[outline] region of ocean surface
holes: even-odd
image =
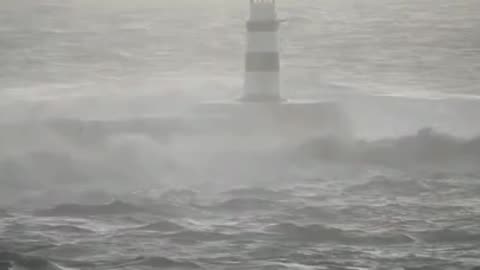
[[[280,17],[286,19],[281,31],[283,96],[294,99],[335,99],[351,118],[352,138],[322,138],[297,142],[285,147],[248,152],[242,149],[241,138],[234,138],[239,145],[208,144],[194,138],[179,140],[156,140],[142,134],[114,134],[102,141],[87,146],[38,124],[51,117],[89,118],[124,117],[181,112],[201,100],[236,98],[241,93],[244,44],[244,21],[247,14],[247,1],[193,0],[0,0],[0,270],[29,270],[198,269],[405,270],[480,269],[480,125],[477,120],[480,113],[480,0],[372,0],[278,1]]]

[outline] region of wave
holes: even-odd
[[[323,221],[329,221],[336,220],[339,216],[339,215],[338,211],[331,209],[326,208],[328,207],[314,206],[307,206],[299,208],[298,208],[294,210],[295,215],[309,218],[320,219]]]
[[[422,193],[431,191],[433,189],[427,183],[421,180],[410,180],[392,179],[382,175],[378,175],[380,176],[375,176],[370,180],[365,183],[357,184],[346,188],[345,191],[355,193],[378,193],[395,195],[408,196],[416,196]]]
[[[231,235],[219,232],[211,231],[187,230],[182,231],[173,233],[165,236],[173,242],[184,244],[193,244],[201,242],[212,242],[223,241],[232,239],[233,235]]]
[[[450,229],[441,229],[439,230],[419,232],[419,236],[423,241],[431,243],[450,243],[465,242],[476,243],[480,241],[480,234],[472,233],[467,231]]]
[[[266,228],[266,232],[275,233],[284,236],[288,238],[294,238],[300,240],[312,240],[314,239],[320,241],[341,241],[346,239],[345,232],[342,230],[328,227],[320,225],[312,225],[302,226],[291,223],[281,223],[279,224],[272,225]]]
[[[429,166],[433,166],[448,171],[455,168],[477,170],[476,164],[480,163],[480,137],[468,139],[455,137],[450,135],[441,133],[429,128],[419,130],[415,135],[369,141],[363,140],[347,141],[332,137],[326,138],[319,138],[303,144],[295,151],[296,154],[326,161],[339,162],[360,163],[380,165],[396,168],[415,168]]]
[[[114,132],[99,142],[93,147],[79,146],[64,137],[69,136],[44,127],[33,126],[34,135],[8,134],[0,136],[0,145],[2,149],[0,156],[0,180],[3,184],[0,194],[1,198],[14,197],[10,191],[22,192],[32,190],[70,187],[74,185],[81,188],[103,185],[113,191],[135,188],[144,184],[158,183],[162,177],[168,178],[185,175],[189,176],[203,170],[200,160],[192,160],[188,150],[176,152],[177,146],[174,142],[159,142],[144,134]],[[268,161],[273,164],[272,168],[262,165],[251,170],[268,170],[273,171],[284,163],[274,163],[279,159],[287,164],[297,163],[307,159],[310,165],[312,160],[328,161],[347,164],[378,165],[396,168],[422,168],[426,170],[434,166],[431,171],[437,171],[437,175],[464,167],[475,173],[480,162],[480,138],[464,139],[440,133],[430,129],[423,129],[414,135],[373,141],[333,138],[320,138],[306,142],[297,142],[301,145],[293,149],[281,149],[274,155],[268,155]],[[252,189],[238,189],[231,192],[234,197],[252,197],[278,199],[283,196],[285,192],[258,188]],[[223,151],[207,145],[203,149],[207,151]],[[248,157],[254,164],[263,161],[249,155]],[[239,167],[237,171],[229,175],[241,175],[243,168]],[[233,162],[240,163],[244,161],[240,157]],[[225,161],[218,167],[235,168],[226,166]]]
[[[228,211],[236,211],[234,212],[243,211],[254,211],[267,210],[271,210],[277,206],[278,202],[271,201],[266,199],[256,198],[233,198],[220,203],[213,206],[213,208]]]
[[[168,232],[175,231],[179,231],[184,229],[184,227],[176,223],[169,221],[160,221],[136,228],[134,229],[136,230],[153,231]]]
[[[347,244],[372,245],[387,245],[411,243],[415,241],[413,238],[407,235],[403,234],[388,232],[369,234],[363,232],[353,231],[349,231],[316,224],[302,226],[291,223],[281,223],[279,224],[272,225],[266,228],[267,232],[275,234],[279,237],[290,241],[309,242],[327,242]]]
[[[58,247],[56,244],[48,242],[43,239],[31,239],[25,240],[19,239],[18,235],[11,234],[10,236],[8,232],[4,232],[1,236],[0,241],[0,252],[10,251],[19,253],[24,254],[34,253],[39,251],[52,249]]]
[[[138,262],[135,263],[130,266],[144,266],[151,267],[155,269],[203,269],[201,266],[195,263],[187,261],[177,260],[171,259],[164,257],[148,257],[144,258],[139,258]]]
[[[21,267],[21,269],[34,270],[62,270],[62,268],[47,259],[41,257],[31,256],[27,256],[23,255],[13,252],[3,251],[5,252],[0,252],[0,267],[4,266],[6,268],[0,268],[1,269],[10,269],[12,266],[14,270],[16,267]]]
[[[127,203],[120,201],[113,201],[112,203],[100,205],[91,205],[69,204],[62,204],[50,209],[42,210],[38,210],[34,213],[37,215],[44,216],[84,216],[105,215],[126,214],[144,212],[144,209],[135,205]]]
[[[270,190],[272,189],[253,187],[255,188],[243,188],[233,189],[226,192],[225,193],[226,195],[231,196],[237,198],[258,198],[274,200],[280,200],[285,198],[286,196],[291,195],[287,192],[283,191]]]
[[[94,231],[84,228],[76,226],[70,225],[43,225],[42,228],[42,230],[46,230],[59,232],[64,233],[83,234],[90,234],[95,233]]]
[[[161,194],[161,198],[162,200],[172,204],[189,204],[193,202],[197,199],[197,192],[189,189],[171,189]]]
[[[158,182],[160,177],[167,174],[176,168],[171,153],[164,142],[158,142],[146,134],[138,134],[133,131],[124,133],[120,132],[113,132],[101,140],[84,145],[78,143],[69,137],[74,136],[88,136],[89,132],[95,133],[95,127],[72,131],[71,136],[64,134],[44,124],[38,123],[26,123],[10,126],[1,126],[6,130],[0,136],[0,165],[2,188],[0,195],[2,202],[8,198],[15,200],[21,195],[41,189],[58,190],[68,188],[68,190],[82,190],[89,187],[102,187],[111,191],[125,190],[131,187],[138,188],[139,183]]]
[[[107,265],[107,262],[99,262],[100,264],[96,266],[90,262],[80,262],[68,260],[59,260],[63,265],[67,266],[71,269],[70,267],[94,269],[92,267],[99,267],[102,269],[108,269],[124,267],[150,267],[156,269],[204,269],[199,265],[190,261],[176,260],[164,257],[146,257],[140,256],[132,259],[118,260]],[[64,270],[66,268],[51,260],[45,257],[28,255],[24,255],[19,253],[8,251],[0,251],[0,269],[5,270],[13,269],[38,270]]]
[[[0,209],[0,218],[7,218],[12,217],[10,213],[6,210],[2,209]]]

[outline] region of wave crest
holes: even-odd
[[[296,150],[299,154],[327,161],[364,163],[380,165],[398,168],[415,168],[429,166],[446,170],[451,169],[464,169],[477,170],[476,164],[480,163],[480,137],[476,137],[471,139],[464,139],[441,133],[429,128],[421,129],[416,135],[370,141],[361,140],[359,141],[346,141],[336,138],[321,138],[305,143]]]
[[[0,209],[0,218],[6,218],[11,217],[10,213],[6,210],[2,209]]]
[[[270,210],[275,207],[276,203],[272,201],[266,199],[256,198],[234,198],[225,201],[216,205],[214,207],[222,210],[233,211],[253,211],[266,210]]]
[[[148,257],[143,259],[139,262],[134,265],[141,266],[145,266],[154,268],[159,269],[202,269],[202,267],[195,263],[187,261],[177,260],[171,259],[164,257]]]
[[[27,256],[23,255],[13,252],[3,251],[5,252],[0,252],[0,262],[2,262],[1,266],[8,266],[10,267],[5,269],[9,269],[13,266],[15,270],[15,267],[20,267],[20,269],[37,270],[62,270],[57,266],[51,262],[47,259],[41,257],[31,256]]]
[[[480,234],[477,234],[465,231],[460,230],[446,229],[440,229],[442,230],[428,231],[420,233],[420,238],[426,242],[435,243],[440,243],[469,242],[476,242],[480,241]]]
[[[179,231],[184,229],[184,227],[176,223],[169,221],[162,221],[153,223],[137,228],[135,228],[136,230],[153,231],[168,232],[175,231]]]
[[[431,190],[431,187],[427,183],[420,180],[407,180],[391,179],[385,176],[375,176],[367,182],[351,186],[344,190],[348,192],[359,193],[366,193],[379,192],[382,194],[387,194],[409,196],[415,196],[420,194]]]
[[[70,204],[61,204],[50,209],[36,211],[36,215],[47,216],[87,216],[102,215],[123,214],[136,213],[145,211],[141,207],[131,204],[120,201],[113,201],[112,203],[100,205],[92,205]]]
[[[386,232],[371,234],[355,231],[349,231],[316,224],[302,226],[291,223],[281,223],[270,226],[266,228],[266,232],[277,234],[277,236],[291,240],[303,242],[327,242],[349,244],[370,245],[368,244],[377,245],[381,244],[386,245],[410,243],[416,241],[409,236],[402,234]]]

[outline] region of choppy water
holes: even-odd
[[[416,180],[379,175],[375,176],[359,176],[355,179],[299,179],[273,187],[247,185],[243,188],[232,188],[219,192],[211,192],[207,195],[198,190],[152,190],[148,192],[126,195],[134,204],[118,201],[100,205],[63,204],[35,212],[17,212],[2,215],[2,233],[1,244],[10,253],[0,253],[1,260],[12,260],[28,269],[57,269],[41,266],[48,262],[76,269],[472,269],[480,264],[480,241],[478,199],[479,179],[463,176]],[[16,257],[21,253],[39,258],[33,261]]]
[[[1,201],[4,208],[0,215],[0,260],[14,263],[20,269],[126,269],[469,269],[480,266],[480,203],[478,196],[480,189],[480,145],[478,139],[464,140],[425,131],[415,136],[375,142],[317,141],[286,151],[246,153],[231,151],[203,157],[205,163],[179,156],[174,157],[157,150],[127,141],[115,145],[116,149],[84,149],[84,153],[55,150],[27,151],[18,156],[4,156],[1,163],[2,175]]]
[[[283,85],[285,96],[306,98],[337,97],[352,118],[357,138],[351,141],[319,140],[288,149],[258,153],[230,152],[204,145],[211,154],[176,152],[178,143],[157,141],[138,135],[120,134],[92,147],[77,146],[72,140],[42,127],[37,129],[1,130],[0,144],[0,270],[13,263],[17,269],[386,269],[478,269],[480,265],[480,170],[480,134],[478,97],[480,81],[479,0],[449,1],[445,0],[289,1],[280,1],[280,14],[289,21],[282,29],[284,63]],[[241,88],[244,6],[243,1],[172,1],[0,0],[0,119],[4,122],[69,114],[92,117],[107,114],[138,114],[188,104],[177,100],[235,96]],[[427,131],[413,133],[427,125],[449,135]],[[378,94],[402,98],[371,97]],[[387,135],[390,139],[374,140]]]

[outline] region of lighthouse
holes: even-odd
[[[344,133],[344,115],[335,102],[323,100],[288,100],[282,98],[280,88],[280,58],[278,36],[280,21],[277,16],[276,7],[276,0],[249,0],[250,14],[246,23],[246,45],[243,93],[240,99],[205,102],[194,109],[194,121],[189,121],[188,126],[203,133],[208,133],[222,141],[231,136],[239,136],[256,139],[265,138],[264,142],[272,139],[281,137],[294,143],[302,138],[330,134]]]
[[[242,100],[248,102],[277,102],[281,101],[280,90],[280,65],[278,39],[279,22],[277,18],[275,0],[250,0],[250,17],[246,24],[247,32],[247,40],[245,62],[244,94]]]
[[[243,91],[240,98],[199,102],[177,115],[173,115],[167,110],[165,114],[141,115],[118,119],[67,120],[59,119],[51,125],[62,134],[73,134],[81,137],[83,141],[92,141],[93,137],[101,141],[112,134],[123,133],[145,134],[154,138],[165,136],[181,140],[191,138],[199,145],[209,145],[218,143],[221,148],[239,149],[243,152],[256,151],[265,147],[277,147],[279,142],[286,145],[294,144],[322,136],[350,136],[350,123],[348,117],[336,101],[308,99],[308,100],[282,99],[280,88],[280,63],[278,33],[280,22],[277,17],[276,8],[276,0],[249,0],[250,14],[246,23],[246,46]],[[238,91],[242,92],[242,85],[238,85]]]

